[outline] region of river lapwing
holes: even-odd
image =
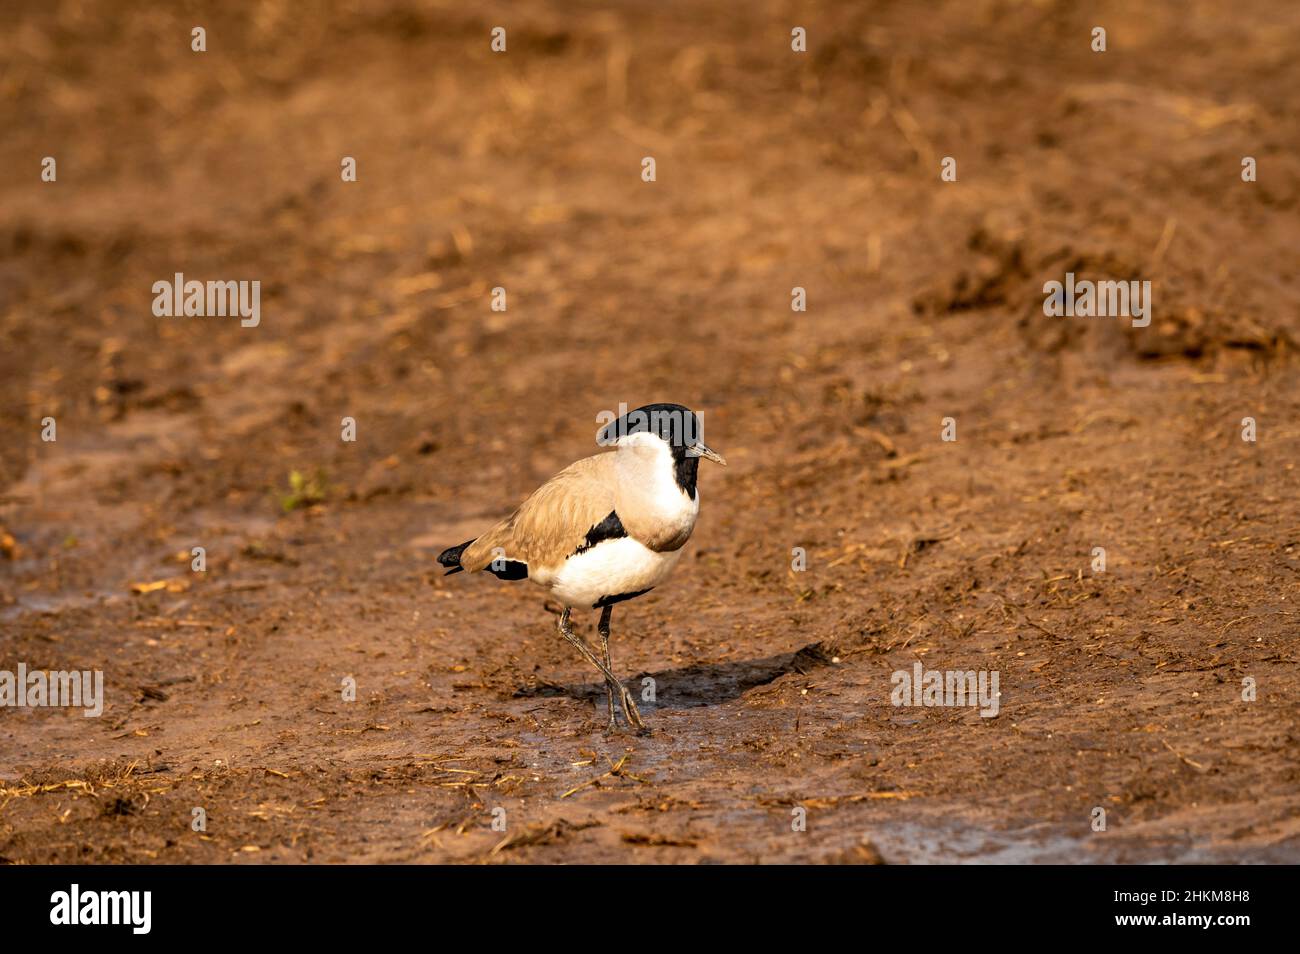
[[[607,685],[610,729],[616,728],[615,693],[619,697],[628,725],[641,731],[645,728],[632,696],[612,671],[609,650],[610,621],[613,605],[645,594],[667,579],[692,532],[699,510],[697,471],[700,456],[725,466],[725,460],[702,442],[699,416],[677,404],[650,404],[627,413],[600,429],[596,443],[616,449],[577,461],[543,484],[510,516],[476,538],[442,552],[436,560],[451,572],[484,570],[504,580],[528,579],[546,588],[564,607],[559,619],[559,633],[602,673]],[[602,653],[600,657],[569,627],[572,609],[601,609],[598,627]]]

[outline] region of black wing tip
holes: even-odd
[[[508,560],[500,563],[496,560],[483,569],[503,580],[511,581],[528,579],[528,565],[522,561]],[[437,562],[448,569],[444,576],[465,570],[460,561],[464,550],[475,541],[471,540],[457,546],[446,549],[438,555]]]
[[[473,539],[447,549],[441,552],[436,559],[439,564],[449,569],[447,575],[463,570],[460,560],[465,549],[473,543]]]

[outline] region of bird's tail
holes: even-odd
[[[448,568],[446,575],[450,575],[464,569],[460,561],[464,550],[473,543],[473,538],[459,545],[447,549],[438,555],[437,562],[441,565]]]

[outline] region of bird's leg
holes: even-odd
[[[644,725],[628,692],[611,671],[580,637],[573,633],[569,625],[570,609],[566,608],[559,618],[559,630],[562,636],[573,645],[593,665],[603,673],[611,687],[618,686],[626,715],[630,724],[641,730]]]
[[[608,700],[611,728],[615,727],[614,691],[618,692],[629,725],[639,729],[645,728],[632,695],[621,681],[615,677],[612,682],[608,682]],[[603,610],[598,626],[602,647],[605,669],[612,674],[612,665],[609,650],[610,621],[612,614],[612,606],[607,605]]]
[[[610,623],[612,612],[612,606],[607,605],[603,608],[598,626],[605,669],[612,671],[612,666],[609,649]],[[607,696],[609,723],[609,728],[613,731],[616,727],[616,709],[614,697],[616,686],[607,680]]]

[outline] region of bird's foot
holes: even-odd
[[[617,707],[614,700],[617,692],[629,730],[639,735],[646,735],[650,732],[645,726],[630,692],[620,683],[614,681],[608,683],[607,690],[608,722],[607,727],[607,733],[611,734],[620,731],[617,715]]]
[[[648,734],[648,730],[645,725],[633,700],[631,694],[625,688],[620,686],[622,702],[624,713],[630,727],[637,731],[637,734]]]

